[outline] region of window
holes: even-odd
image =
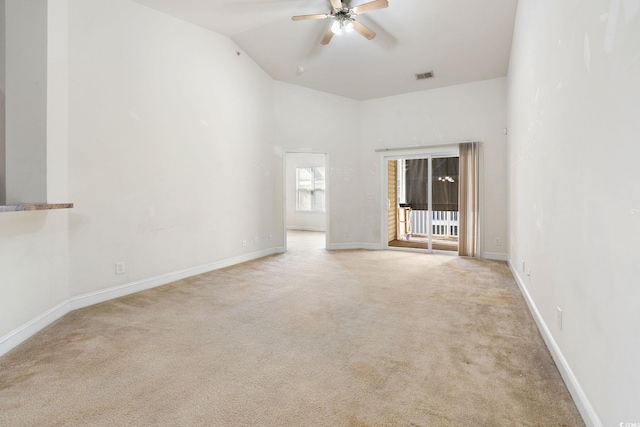
[[[300,167],[296,169],[296,181],[297,199],[296,210],[300,212],[325,212],[325,167]]]

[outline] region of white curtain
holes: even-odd
[[[479,205],[479,172],[480,162],[479,149],[480,144],[476,142],[470,143],[461,143],[459,147],[460,156],[459,159],[459,256],[463,256],[474,257],[478,255],[478,227]]]

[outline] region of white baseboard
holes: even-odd
[[[283,248],[272,248],[238,256],[215,262],[157,276],[118,286],[70,298],[70,309],[73,310],[86,307],[110,300],[170,283],[186,278],[260,258],[274,254],[284,252]]]
[[[517,269],[514,266],[511,259],[507,256],[507,262],[525,299],[531,313],[563,379],[587,427],[603,427],[603,425],[567,361],[561,351],[540,313]]]
[[[167,284],[186,278],[275,254],[284,252],[284,248],[276,247],[234,257],[219,261],[149,278],[110,288],[73,297],[55,306],[0,338],[0,356],[6,354],[21,343],[52,323],[59,319],[69,312],[124,296]]]
[[[0,338],[0,356],[1,356],[7,353],[27,339],[62,317],[69,312],[69,301],[67,300],[55,306],[24,324],[5,335]]]
[[[360,243],[360,248],[364,250],[382,250],[382,246],[381,244],[371,243]]]
[[[326,232],[325,227],[317,227],[297,226],[287,226],[287,230],[298,231],[305,231],[322,232]]]
[[[380,244],[370,243],[335,243],[328,246],[328,250],[352,250],[356,249],[369,250],[381,250],[382,248]]]
[[[508,261],[508,257],[506,253],[485,252],[482,254],[482,258],[490,260],[504,261]]]

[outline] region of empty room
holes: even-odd
[[[153,425],[278,426],[405,426],[640,427],[640,143],[640,0],[0,0],[0,426]]]

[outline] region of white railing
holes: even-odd
[[[458,211],[432,211],[432,235],[451,236],[458,236]],[[429,211],[425,210],[412,210],[412,230],[413,234],[428,234],[428,215]]]

